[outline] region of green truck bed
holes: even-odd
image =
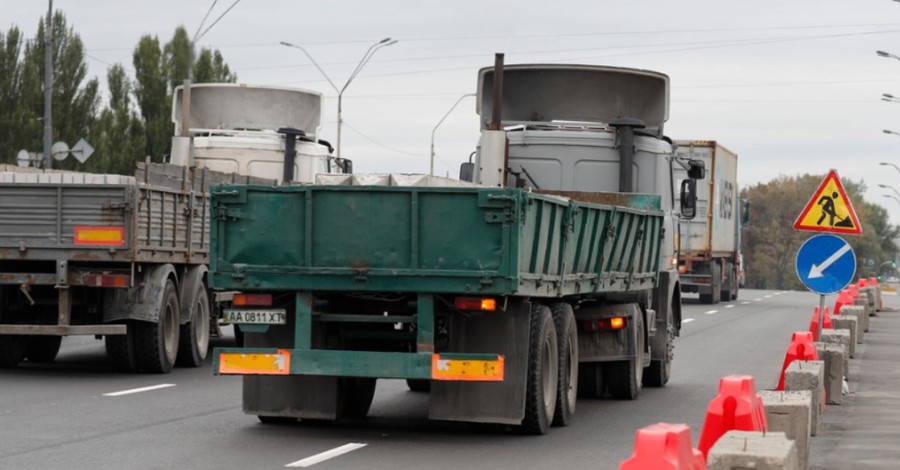
[[[211,263],[211,287],[222,290],[303,290],[444,293],[546,297],[642,290],[654,287],[658,280],[663,217],[658,196],[610,193],[571,193],[539,194],[518,189],[471,187],[311,186],[218,186],[212,192]]]

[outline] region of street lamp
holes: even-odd
[[[881,99],[883,101],[889,102],[900,103],[900,97],[897,97],[893,95],[885,93],[883,93]]]
[[[345,83],[342,88],[339,89],[319,65],[303,47],[283,41],[280,42],[281,45],[298,49],[302,51],[310,60],[338,94],[338,111],[337,116],[338,120],[337,133],[336,158],[341,159],[342,116],[342,97],[344,92],[352,81],[376,52],[380,49],[397,43],[399,41],[387,37],[371,45]]]
[[[881,188],[887,189],[891,189],[897,196],[899,199],[900,197],[900,192],[894,187],[890,185],[882,184],[877,185]]]
[[[883,197],[890,198],[891,198],[898,202],[899,205],[900,203],[900,198],[897,197],[897,196],[890,194],[883,194]]]
[[[466,98],[475,96],[474,92],[473,93],[465,94],[459,97],[455,103],[454,103],[440,120],[434,127],[431,134],[430,159],[430,175],[434,176],[434,166],[435,154],[434,141],[435,133],[438,128],[442,123],[462,100]]]
[[[879,57],[892,58],[899,60],[900,60],[900,56],[899,58],[898,56],[884,51],[879,50],[875,52]]]
[[[891,166],[895,168],[899,173],[900,171],[900,167],[899,167],[895,164],[887,162],[879,162],[879,165],[886,166]]]
[[[895,131],[885,129],[884,128],[883,133],[888,134],[896,135],[896,136],[900,137],[900,133],[899,133]]]

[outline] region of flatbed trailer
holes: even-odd
[[[212,247],[209,278],[212,289],[239,292],[229,314],[245,335],[245,347],[216,349],[213,369],[220,375],[244,375],[243,409],[266,422],[366,416],[378,377],[406,379],[412,390],[431,390],[429,416],[434,419],[512,424],[543,434],[551,422],[566,425],[574,412],[576,393],[635,399],[651,357],[649,343],[658,332],[650,297],[659,280],[664,218],[657,195],[553,191],[551,195],[511,188],[488,188],[454,181],[443,187],[435,177],[344,177],[338,184],[281,187],[236,185],[217,186],[212,193]]]

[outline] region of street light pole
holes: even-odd
[[[434,171],[435,149],[434,143],[435,133],[438,128],[463,99],[475,96],[475,93],[469,93],[461,96],[456,101],[449,109],[440,120],[434,127],[431,134],[430,157],[430,175],[434,176]]]
[[[890,185],[883,184],[879,184],[878,186],[885,189],[890,189],[896,194],[899,199],[900,197],[900,192],[894,187]]]
[[[875,52],[879,57],[890,58],[897,59],[895,60],[900,60],[900,56],[895,55],[884,51],[879,50]]]
[[[894,200],[900,204],[900,198],[897,197],[897,196],[890,194],[883,194],[883,197],[895,199]]]
[[[884,129],[882,133],[895,135],[899,137],[900,137],[900,133],[898,133],[898,132],[886,129]]]
[[[900,171],[900,167],[899,167],[895,164],[887,162],[879,162],[879,165],[886,166],[891,166],[895,168],[899,173]]]
[[[337,129],[336,158],[341,159],[342,118],[342,96],[349,85],[375,53],[380,49],[397,43],[399,41],[387,37],[371,45],[345,83],[339,90],[330,78],[306,50],[301,46],[283,41],[280,42],[281,45],[294,48],[301,50],[325,78],[338,94],[338,109],[337,118],[338,122]]]

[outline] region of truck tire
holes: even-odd
[[[23,337],[23,349],[25,359],[34,363],[48,363],[53,362],[58,354],[60,348],[62,337],[58,336],[35,335]]]
[[[558,303],[553,306],[552,313],[557,336],[558,354],[558,383],[555,411],[552,426],[568,426],[575,411],[578,388],[579,359],[577,331],[572,306],[566,303]]]
[[[339,379],[340,408],[338,418],[351,419],[361,419],[366,417],[371,406],[373,400],[377,382],[375,378],[363,378],[343,378]]]
[[[556,399],[558,375],[558,352],[557,337],[551,311],[546,305],[533,304],[530,314],[529,352],[527,373],[525,414],[521,426],[522,431],[529,434],[545,434],[553,421],[556,404]]]
[[[423,379],[406,379],[407,386],[410,391],[417,392],[430,392],[431,381]]]
[[[258,418],[261,423],[268,424],[278,425],[291,424],[297,422],[298,418],[292,417],[274,416],[258,415]]]
[[[707,304],[719,304],[721,297],[721,272],[720,267],[716,261],[710,261],[710,286],[711,292],[707,294],[700,293],[700,303]]]
[[[651,342],[651,348],[660,347],[666,351],[663,359],[652,360],[649,366],[644,369],[642,382],[644,386],[653,387],[664,387],[670,379],[672,358],[674,346],[675,332],[675,327],[672,315],[672,307],[670,306],[668,310],[666,325],[666,333],[661,342]]]
[[[147,322],[141,321],[135,322],[134,343],[137,369],[142,372],[157,373],[167,373],[171,371],[177,356],[179,340],[179,329],[178,317],[179,313],[177,291],[173,280],[167,280],[157,322]]]
[[[107,356],[115,369],[122,372],[133,372],[137,370],[134,347],[134,330],[135,326],[133,322],[127,320],[126,324],[127,332],[125,335],[106,335],[104,339]]]
[[[24,359],[24,354],[20,336],[14,335],[0,335],[0,368],[15,368]]]
[[[637,339],[636,350],[636,357],[625,361],[619,361],[606,363],[606,373],[605,380],[611,397],[615,399],[636,400],[641,390],[643,371],[643,356],[645,347],[643,319],[641,313],[636,313],[634,319]]]
[[[194,295],[190,321],[180,327],[178,352],[176,364],[183,367],[198,367],[202,365],[207,355],[210,338],[210,304],[206,289],[201,283]]]
[[[604,379],[604,363],[595,362],[591,363],[579,363],[578,392],[578,398],[598,399],[603,397],[606,387]]]
[[[736,273],[733,266],[729,262],[723,263],[722,270],[727,273],[721,290],[721,300],[726,301],[730,301],[736,298],[735,291],[737,287]]]

